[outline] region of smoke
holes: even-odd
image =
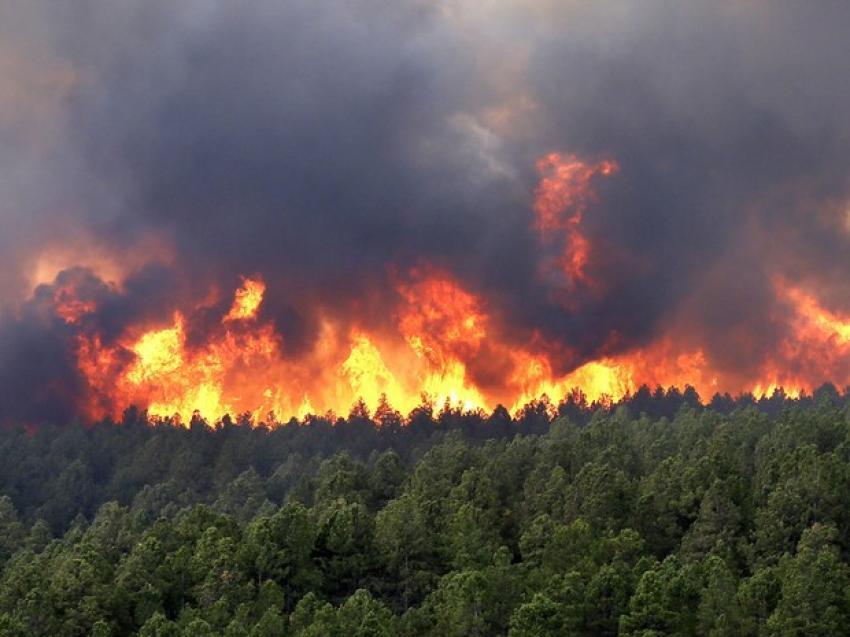
[[[73,363],[74,335],[85,331],[115,340],[129,324],[163,325],[178,308],[197,307],[218,290],[218,312],[242,274],[260,273],[268,287],[262,315],[277,324],[287,355],[306,353],[319,334],[319,315],[377,329],[391,328],[399,278],[423,264],[443,269],[482,299],[508,341],[539,344],[557,372],[567,372],[594,358],[628,352],[668,336],[692,343],[733,386],[757,374],[789,330],[788,308],[775,292],[776,277],[819,293],[826,308],[850,312],[848,203],[850,199],[850,88],[842,79],[849,50],[850,10],[845,4],[715,3],[711,4],[433,1],[259,2],[252,3],[82,0],[66,7],[38,0],[12,0],[0,13],[0,95],[0,194],[0,413],[16,418],[61,418],[74,413],[80,382]],[[588,285],[541,277],[541,238],[533,226],[537,158],[555,151],[619,164],[617,175],[592,182],[597,195],[581,221],[589,246]],[[49,305],[70,276],[96,298],[98,313],[73,326],[59,320]],[[487,386],[504,363],[485,358],[471,370]],[[201,338],[214,322],[214,310],[194,315],[190,338]]]

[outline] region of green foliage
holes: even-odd
[[[0,430],[0,636],[268,637],[501,636],[512,637],[654,635],[777,637],[843,634],[850,622],[850,409],[835,407],[843,398],[833,391],[781,410],[782,398],[756,408],[738,409],[730,398],[722,414],[661,392],[642,392],[615,410],[589,408],[577,398],[550,424],[548,404],[532,404],[512,421],[502,409],[489,417],[445,409],[436,416],[426,404],[405,421],[385,402],[376,414],[374,427],[362,405],[347,419],[255,428],[228,420],[213,428],[198,420],[188,430],[168,424]]]
[[[9,496],[0,496],[0,567],[6,562],[23,542],[24,537],[26,536],[26,530],[23,524],[19,520],[17,512]]]
[[[785,637],[804,635],[835,635],[844,632],[850,618],[850,567],[842,561],[834,544],[836,533],[834,528],[817,524],[804,531],[795,556],[785,554],[779,564],[781,595],[779,603],[767,622],[767,634]]]

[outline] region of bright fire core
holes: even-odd
[[[329,412],[345,414],[361,399],[369,410],[389,406],[405,414],[426,401],[438,407],[488,411],[500,404],[513,411],[545,395],[554,403],[578,389],[590,400],[618,400],[642,386],[693,386],[704,399],[718,392],[768,394],[781,387],[791,396],[827,381],[850,383],[850,317],[827,309],[817,297],[777,276],[773,281],[773,295],[785,316],[774,348],[753,370],[730,370],[714,360],[685,321],[675,322],[648,344],[618,349],[616,332],[597,357],[584,357],[563,343],[550,343],[539,333],[513,330],[484,294],[465,286],[452,272],[424,263],[394,275],[388,305],[392,320],[380,327],[343,320],[330,312],[314,312],[316,335],[294,355],[286,334],[263,310],[268,291],[262,275],[245,276],[229,302],[176,310],[168,324],[130,326],[108,342],[99,332],[84,328],[87,316],[97,315],[98,304],[68,284],[54,285],[52,302],[56,317],[70,328],[79,328],[75,345],[76,363],[84,382],[86,416],[92,418],[117,417],[132,404],[157,417],[179,416],[185,422],[197,411],[210,420],[249,413],[255,421],[270,417],[279,420]],[[538,161],[539,180],[528,223],[540,240],[539,277],[550,287],[552,300],[570,310],[577,293],[605,294],[604,285],[594,277],[601,254],[583,224],[598,199],[594,188],[601,180],[615,179],[620,167],[613,159],[590,162],[570,154],[549,153]]]
[[[678,351],[668,341],[627,355],[588,362],[566,375],[555,376],[546,357],[501,341],[480,301],[443,273],[435,273],[400,288],[399,334],[382,335],[353,330],[343,334],[330,320],[322,324],[321,335],[306,358],[313,362],[307,370],[300,361],[288,361],[282,352],[283,336],[257,317],[265,287],[261,279],[246,279],[236,292],[233,306],[204,344],[194,348],[187,345],[186,318],[178,311],[171,326],[147,331],[125,343],[103,348],[98,338],[81,338],[78,350],[79,365],[93,391],[91,417],[116,416],[129,405],[147,406],[150,415],[164,417],[178,415],[185,421],[196,411],[210,418],[249,412],[256,418],[301,416],[328,411],[344,414],[360,398],[372,410],[386,397],[389,404],[406,414],[426,399],[439,406],[447,403],[456,408],[489,410],[501,403],[514,410],[544,394],[556,400],[578,387],[591,399],[607,397],[616,400],[637,389],[639,384],[692,385],[705,397],[721,389],[701,351]],[[814,299],[794,289],[785,293],[797,306],[799,346],[839,348],[834,355],[847,354],[850,320],[823,311]],[[490,355],[507,361],[510,369],[507,380],[489,391],[476,383],[468,369],[485,347]],[[767,393],[783,383],[793,394],[794,380],[766,370],[767,376],[745,389]]]

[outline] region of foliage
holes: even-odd
[[[385,404],[371,428],[361,412],[347,419],[311,418],[305,422],[254,426],[244,417],[210,426],[197,418],[188,429],[167,421],[151,424],[133,411],[120,423],[0,429],[0,635],[220,636],[560,636],[635,635],[776,636],[841,634],[850,622],[850,434],[848,397],[832,390],[798,400],[716,399],[705,408],[688,393],[640,392],[620,405],[589,405],[577,394],[555,411],[548,403],[533,404],[511,419],[502,408],[490,416],[422,406],[406,420]]]

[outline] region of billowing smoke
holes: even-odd
[[[593,362],[638,356],[634,375],[663,359],[678,364],[675,383],[733,392],[784,384],[850,383],[850,258],[850,86],[842,79],[849,55],[850,9],[844,3],[600,3],[512,0],[486,4],[469,0],[188,2],[82,0],[65,6],[38,0],[13,0],[0,9],[0,411],[3,420],[65,419],[117,409],[79,368],[81,340],[120,350],[109,370],[133,363],[127,343],[147,329],[166,329],[181,311],[188,349],[223,331],[221,319],[246,276],[266,284],[258,320],[273,326],[282,360],[303,361],[315,355],[329,320],[344,341],[356,334],[395,334],[431,363],[463,362],[466,384],[505,401],[518,391],[515,348],[546,361],[547,373],[560,379]],[[486,333],[451,329],[399,318],[429,304],[434,279],[446,282],[431,318],[447,295],[486,318]],[[543,228],[535,215],[547,178],[583,192],[560,199],[559,222]],[[397,332],[414,324],[430,332],[433,342]],[[630,381],[670,382],[666,375]]]

